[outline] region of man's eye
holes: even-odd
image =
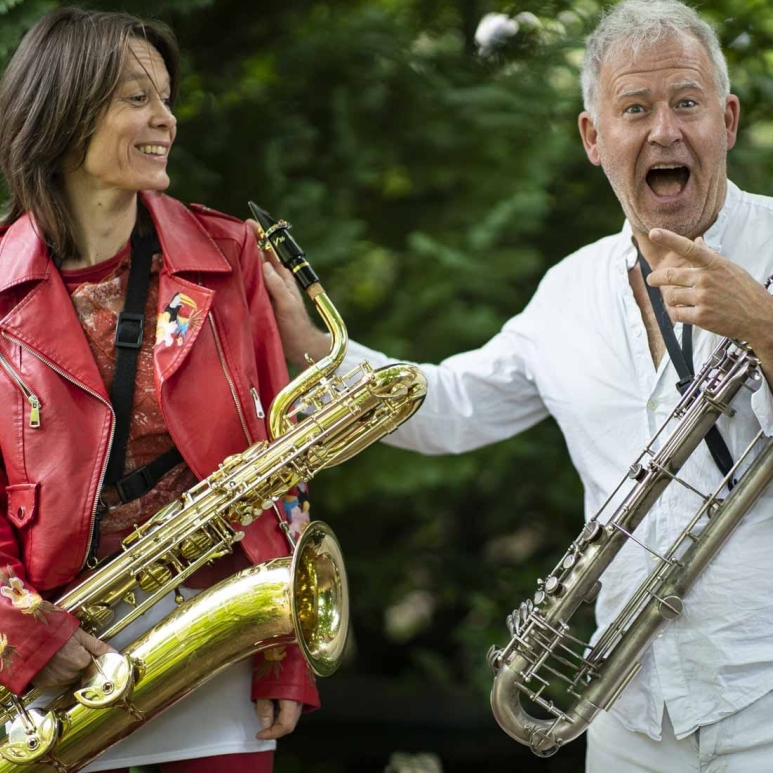
[[[682,100],[678,103],[678,107],[683,108],[689,108],[696,107],[698,103],[696,100],[687,98]]]
[[[627,114],[638,114],[643,112],[644,108],[640,105],[632,105],[625,108],[624,112]]]

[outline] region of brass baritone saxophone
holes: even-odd
[[[678,617],[683,611],[687,592],[773,478],[773,441],[758,433],[714,493],[701,495],[702,504],[665,555],[640,542],[632,533],[671,481],[683,482],[676,475],[722,414],[733,416],[731,401],[743,387],[755,392],[763,378],[758,360],[745,344],[729,339],[722,340],[669,417],[631,467],[628,474],[584,528],[545,582],[539,581],[535,598],[524,602],[506,619],[511,639],[502,650],[492,646],[487,657],[495,675],[491,698],[492,710],[503,731],[544,758],[583,733],[600,710],[608,710],[640,669],[639,657],[664,623]],[[603,573],[629,539],[654,555],[655,568],[593,647],[571,634],[570,618],[584,602],[593,603],[600,589]],[[719,495],[758,443],[764,446],[724,501]],[[563,685],[572,697],[570,709],[561,710],[546,693],[552,683]],[[617,494],[634,483],[608,521],[600,519]],[[550,718],[537,718],[529,714],[522,701],[538,705]]]
[[[426,393],[426,382],[418,367],[400,363],[373,371],[366,362],[342,378],[332,375],[344,358],[348,341],[345,326],[282,220],[278,223],[249,203],[263,231],[262,249],[272,249],[293,273],[320,312],[332,336],[330,354],[307,369],[276,396],[269,413],[269,443],[262,442],[224,460],[220,467],[129,535],[119,553],[59,599],[56,605],[78,616],[84,629],[107,641],[201,567],[229,553],[244,534],[239,530],[273,507],[292,545],[287,525],[274,503],[294,485],[310,479],[320,470],[342,462],[396,428],[418,409]],[[42,709],[30,707],[37,691],[18,697],[5,690],[0,696],[5,720],[13,720],[6,740],[0,748],[0,773],[73,773],[230,664],[269,647],[298,643],[314,673],[323,677],[335,671],[343,654],[349,619],[348,589],[340,548],[331,528],[320,522],[312,522],[300,537],[293,554],[242,571],[189,600],[124,650],[97,658],[77,690],[68,689]],[[133,609],[117,620],[114,607],[123,600]]]

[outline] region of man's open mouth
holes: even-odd
[[[657,164],[650,169],[646,176],[647,183],[652,191],[659,197],[674,197],[679,195],[685,189],[690,177],[690,171],[688,167],[676,164]]]

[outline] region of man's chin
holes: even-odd
[[[639,217],[637,230],[647,233],[654,228],[660,228],[692,239],[702,234],[705,230],[701,226],[699,217],[689,215],[683,211],[677,212],[662,210],[656,213],[647,213],[645,217]]]

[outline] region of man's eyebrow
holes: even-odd
[[[706,91],[703,85],[697,81],[689,80],[688,81],[684,81],[673,84],[670,88],[672,92],[688,90]]]
[[[702,92],[706,90],[703,85],[697,81],[691,80],[675,83],[669,86],[669,91],[673,93],[688,90],[697,90]],[[651,91],[648,87],[633,88],[624,89],[615,95],[615,99],[621,100],[633,97],[643,96],[645,97],[651,95]]]
[[[648,96],[651,92],[650,88],[642,87],[640,88],[633,88],[625,89],[616,94],[615,98],[619,100],[624,99],[631,97],[642,96]]]

